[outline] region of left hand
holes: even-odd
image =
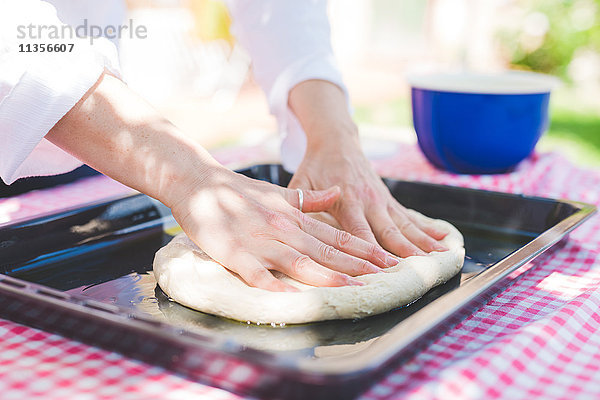
[[[348,111],[347,101],[342,90],[334,84],[320,80],[306,80],[291,89],[289,97],[289,106],[297,117],[307,135],[307,149],[303,160],[288,187],[318,190],[336,186],[341,187],[341,196],[329,211],[336,219],[342,228],[353,235],[375,244],[378,243],[390,252],[402,257],[422,255],[426,252],[448,250],[438,242],[446,235],[430,223],[415,218],[411,212],[398,203],[392,196],[363,153],[360,144],[358,130]]]
[[[373,243],[378,243],[390,252],[401,257],[424,254],[433,251],[443,251],[447,250],[438,240],[443,239],[447,233],[417,219],[392,197],[389,191],[357,144],[339,144],[333,147],[321,147],[316,150],[309,149],[289,185],[290,188],[321,190],[337,185],[341,188],[341,196],[329,211],[343,228],[353,235]]]

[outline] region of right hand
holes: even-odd
[[[276,270],[307,284],[315,286],[363,285],[354,276],[379,272],[384,268],[394,265],[398,262],[379,246],[356,237],[314,219],[298,210],[298,192],[246,177],[221,167],[198,184],[189,185],[172,208],[173,215],[184,231],[197,245],[216,261],[242,277],[249,285],[272,291],[297,291],[297,289],[275,278],[269,270]],[[316,212],[328,210],[340,195],[340,188],[334,187],[329,189],[316,191],[304,190],[303,212]]]

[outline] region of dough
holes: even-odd
[[[443,252],[433,252],[425,256],[416,256],[400,259],[397,265],[386,269],[385,273],[368,274],[356,277],[367,284],[363,286],[315,287],[304,284],[278,272],[272,272],[276,277],[300,289],[300,292],[273,292],[248,286],[237,274],[231,272],[213,260],[200,249],[184,234],[179,234],[168,244],[156,253],[153,265],[154,274],[161,289],[176,302],[200,311],[242,321],[257,323],[295,324],[336,319],[360,318],[385,312],[415,301],[432,288],[449,280],[461,270],[464,258],[463,237],[457,229],[445,221],[435,220],[435,224],[449,232],[442,242],[450,250]],[[413,210],[409,210],[418,218],[428,218]]]

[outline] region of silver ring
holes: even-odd
[[[304,199],[303,191],[299,188],[297,188],[298,195],[299,207],[298,207],[301,212],[303,211],[303,207]]]

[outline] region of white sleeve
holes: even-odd
[[[252,59],[255,78],[266,94],[271,112],[277,119],[282,139],[281,157],[284,165],[289,171],[294,171],[302,159],[306,146],[306,137],[297,119],[288,106],[289,91],[300,82],[311,79],[319,79],[331,82],[338,86],[347,94],[341,75],[336,65],[330,41],[330,29],[327,14],[327,0],[228,0],[227,4],[233,19],[233,32],[240,44],[248,50]]]
[[[49,130],[69,111],[96,82],[105,68],[118,75],[116,47],[105,39],[95,38],[92,45],[86,38],[57,37],[65,32],[53,6],[40,0],[26,0],[12,1],[0,0],[0,177],[7,185],[22,177],[59,174],[67,172],[81,165],[79,161],[44,139]],[[73,44],[72,52],[22,52],[27,44],[43,44]]]

